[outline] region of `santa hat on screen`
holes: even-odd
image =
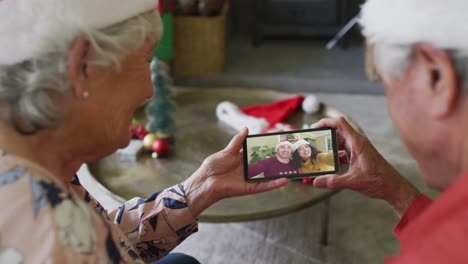
[[[302,139],[298,139],[300,140],[296,140],[292,145],[292,152],[296,151],[298,148],[304,145],[309,145],[309,144],[306,140]]]
[[[286,145],[291,147],[291,149],[293,145],[288,139],[284,139],[277,143],[276,148],[275,146],[275,151],[277,152],[279,147],[284,146]]]
[[[107,27],[156,8],[157,0],[0,0],[0,65],[12,65],[42,54],[55,51],[59,43],[70,42],[82,32]],[[162,28],[161,24],[153,26]]]
[[[218,104],[216,111],[218,119],[224,122],[239,132],[244,127],[249,127],[249,134],[254,134],[274,132],[295,130],[295,128],[286,123],[288,118],[302,107],[303,110],[308,113],[313,113],[318,111],[320,107],[320,103],[314,95],[309,95],[307,96],[301,95],[296,96],[271,102],[267,104],[263,104],[247,106],[240,108],[236,105],[227,101]]]

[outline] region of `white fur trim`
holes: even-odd
[[[294,145],[288,141],[281,141],[276,145],[275,150],[276,151],[278,151],[278,148],[284,145],[287,145],[292,147]]]
[[[302,104],[302,108],[304,112],[309,114],[313,114],[317,113],[320,109],[320,102],[315,95],[307,95],[304,99],[303,103]]]
[[[156,8],[157,0],[0,0],[0,65],[14,64],[43,53],[54,50],[54,43],[73,40],[79,33],[86,29],[97,29],[106,27],[123,21],[139,14]]]
[[[297,141],[293,144],[292,151],[293,152],[299,148],[300,146],[305,145],[309,145],[309,143],[305,140],[301,139]]]
[[[466,22],[468,13],[468,0],[369,0],[362,6],[362,17],[360,22],[363,27],[363,33],[367,40],[371,43],[402,44],[414,44],[420,42],[426,42],[440,48],[456,49],[462,52],[468,53],[468,38]]]
[[[258,134],[260,133],[269,126],[268,122],[263,118],[258,118],[247,115],[240,110],[238,106],[228,101],[223,101],[217,105],[216,112],[217,118],[234,129],[238,132],[244,128],[244,127],[248,127],[249,131],[249,134]]]

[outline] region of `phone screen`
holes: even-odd
[[[267,134],[248,135],[245,140],[243,145],[244,167],[244,176],[247,181],[259,181],[270,180],[284,177],[293,179],[337,173],[339,168],[338,159],[338,153],[336,141],[336,131],[332,128],[321,128],[319,129],[310,129],[271,133]]]

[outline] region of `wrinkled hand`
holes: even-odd
[[[347,121],[342,117],[337,118],[329,118],[323,119],[312,125],[313,128],[328,127],[336,128],[337,134],[337,140],[340,162],[345,162],[349,163],[349,168],[347,172],[341,175],[337,174],[317,177],[314,181],[314,186],[319,188],[342,189],[351,189],[371,198],[383,199],[389,203],[397,214],[401,216],[415,197],[419,194],[418,190],[414,187],[393,168],[378,152],[368,139],[368,138],[355,131]]]
[[[184,183],[187,196],[187,202],[192,213],[196,217],[204,210],[216,202],[224,198],[246,195],[262,192],[274,189],[285,185],[289,182],[288,179],[279,179],[271,181],[255,183],[247,183],[244,178],[243,173],[243,154],[241,150],[243,142],[248,133],[248,129],[244,129],[234,137],[224,149],[206,158],[199,169],[188,179]]]

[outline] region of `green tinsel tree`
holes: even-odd
[[[286,138],[287,138],[289,142],[294,143],[296,140],[297,139],[293,136],[295,135],[289,134],[287,134]]]
[[[267,158],[271,157],[275,155],[275,148],[273,147],[269,147],[266,145],[262,145],[264,146],[255,146],[251,148],[252,154],[251,153],[251,158],[249,162],[251,164],[257,163],[258,161],[263,160]]]
[[[175,106],[171,99],[171,93],[170,89],[172,82],[169,72],[169,66],[163,62],[160,61],[154,56],[150,66],[151,70],[151,76],[154,92],[154,97],[148,104],[146,108],[147,124],[148,130],[153,133],[157,132],[161,132],[169,134],[173,134],[175,130],[175,126],[173,116],[175,110]]]

